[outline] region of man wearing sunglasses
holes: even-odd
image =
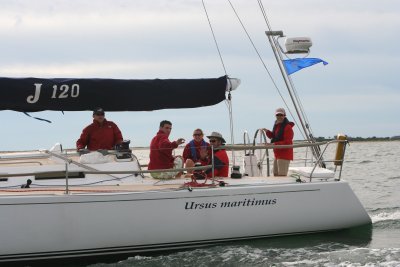
[[[219,132],[212,132],[211,135],[207,136],[209,140],[210,144],[213,148],[214,152],[214,163],[213,161],[214,167],[214,177],[228,177],[229,171],[229,159],[225,149],[223,145],[227,142],[225,140]],[[212,177],[212,170],[210,169],[205,172],[206,173],[208,177]],[[208,164],[212,165],[212,157],[211,154],[208,158]]]
[[[271,139],[271,143],[275,145],[293,145],[293,140],[294,134],[293,129],[294,123],[289,121],[286,117],[286,113],[284,108],[278,108],[275,113],[276,119],[272,131],[265,129],[266,135]],[[284,149],[274,149],[274,169],[273,167],[274,176],[286,176],[288,172],[289,166],[290,161],[293,160],[293,148],[286,148]]]
[[[93,112],[93,123],[84,128],[80,136],[76,143],[77,151],[84,150],[86,146],[88,150],[92,151],[101,150],[109,150],[113,149],[116,144],[121,144],[123,140],[122,134],[119,128],[114,122],[106,120],[104,110],[101,108],[96,108]]]

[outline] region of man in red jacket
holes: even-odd
[[[165,169],[180,168],[183,166],[183,162],[181,158],[177,158],[177,161],[172,155],[172,151],[186,141],[182,138],[180,138],[175,141],[170,142],[169,138],[172,128],[172,123],[166,120],[162,120],[160,124],[159,130],[156,135],[152,140],[150,146],[150,161],[148,166],[148,170]],[[163,179],[171,179],[179,173],[171,171],[173,172],[151,173],[152,178]]]
[[[228,177],[229,173],[229,159],[227,154],[226,151],[223,146],[226,142],[222,135],[218,132],[213,132],[206,138],[209,138],[210,145],[213,147],[214,153],[214,157],[211,155],[207,157],[208,159],[208,164],[213,164],[214,166],[214,177]],[[213,177],[212,169],[208,169],[206,173],[208,177]],[[212,163],[212,159],[213,157],[214,161]]]
[[[115,144],[122,144],[123,138],[121,132],[117,125],[114,122],[105,120],[105,113],[102,108],[98,108],[93,111],[93,123],[84,128],[79,138],[76,143],[76,147],[78,151],[83,149],[87,146],[88,150],[92,151],[101,150],[109,150],[114,149]]]
[[[278,108],[275,113],[276,119],[272,131],[264,129],[268,137],[274,145],[293,145],[293,140],[294,134],[293,129],[294,123],[287,120],[285,110],[282,108]],[[274,149],[274,157],[275,155],[274,164],[274,169],[273,167],[274,176],[286,176],[288,172],[289,166],[290,161],[293,160],[293,148],[287,148],[283,149]]]

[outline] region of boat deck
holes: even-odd
[[[298,184],[297,179],[301,178],[301,182],[311,182],[309,174],[313,168],[297,167],[297,175],[282,177],[253,177],[245,176],[239,179],[227,178],[216,178],[214,183],[209,179],[205,185],[203,180],[198,181],[199,185],[193,184],[190,178],[181,178],[166,180],[159,180],[151,178],[150,176],[135,157],[128,161],[117,162],[115,155],[107,156],[107,161],[103,163],[86,163],[75,153],[66,155],[62,154],[57,155],[53,153],[48,154],[39,152],[0,153],[0,196],[58,195],[99,194],[111,194],[155,191],[186,190],[190,187],[194,189],[220,188],[220,181],[225,182],[221,187],[240,186],[259,186],[285,184]],[[323,178],[312,178],[312,182],[318,182],[323,180],[334,179],[334,172],[325,169],[314,172]],[[31,188],[22,188],[29,183]],[[68,182],[65,177],[68,173]],[[68,190],[65,189],[68,183]]]
[[[142,183],[129,184],[113,185],[83,186],[69,186],[68,194],[75,194],[120,193],[152,191],[184,190],[186,190],[190,186],[195,189],[200,189],[218,187],[219,181],[223,181],[225,183],[224,187],[231,186],[242,186],[249,185],[256,186],[258,185],[289,184],[297,183],[293,177],[281,177],[277,178],[273,177],[247,177],[239,179],[225,178],[220,178],[215,180],[215,185],[213,185],[211,180],[207,180],[207,186],[202,186],[196,187],[190,185],[191,179],[189,178],[184,178],[169,180],[157,180],[149,177],[145,177]],[[0,188],[0,196],[9,196],[13,195],[17,196],[26,195],[66,195],[66,186],[51,186],[53,187],[13,188]],[[198,181],[199,185],[205,182],[203,181]]]

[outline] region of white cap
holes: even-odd
[[[276,110],[275,115],[280,114],[286,115],[285,109],[283,108],[279,108],[277,109]]]

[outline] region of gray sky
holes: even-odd
[[[0,0],[0,75],[4,77],[52,77],[149,79],[156,78],[199,78],[218,77],[224,74],[200,0],[137,1],[133,0],[40,0],[34,1]],[[315,135],[328,137],[340,132],[353,136],[387,136],[400,135],[400,92],[396,68],[400,60],[398,51],[400,18],[400,2],[395,0],[341,0],[329,1],[307,0],[300,1],[284,0],[263,1],[274,30],[283,30],[288,37],[309,36],[313,41],[310,57],[319,57],[330,63],[326,66],[320,64],[296,73],[292,76]],[[227,1],[217,0],[205,0],[206,5],[222,54],[228,75],[242,79],[242,85],[233,94],[235,141],[242,142],[243,131],[248,130],[251,135],[260,127],[272,128],[274,118],[274,109],[284,104],[251,46]],[[147,112],[107,112],[106,117],[118,124],[126,139],[131,139],[133,146],[147,146],[158,128],[159,121],[166,119],[173,121],[172,139],[183,137],[190,140],[193,129],[200,127],[207,133],[218,130],[229,140],[229,117],[225,102],[215,106],[195,109],[166,110]],[[49,148],[57,141],[69,148],[73,147],[83,128],[91,122],[91,112],[39,112],[32,115],[52,120],[52,124],[37,121],[17,112],[0,111],[2,125],[0,150],[15,150]],[[231,0],[287,101],[287,95],[265,34],[266,26],[256,0]],[[296,138],[301,138],[296,128]],[[203,97],[200,91],[195,97]],[[132,104],[140,99],[132,99]]]

